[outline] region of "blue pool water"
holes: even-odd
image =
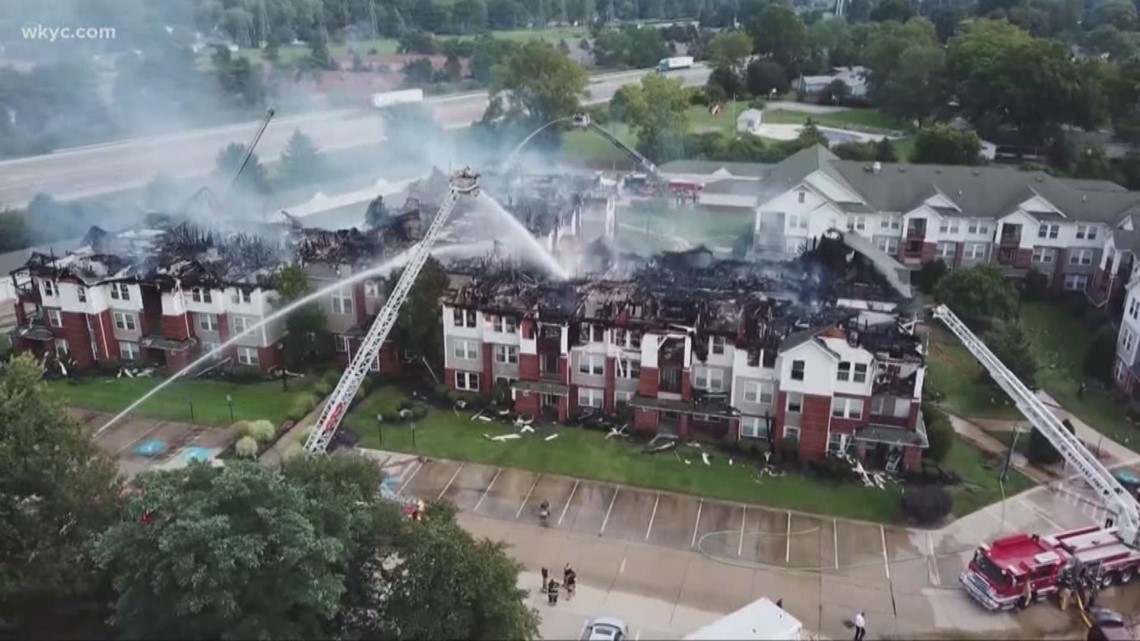
[[[159,454],[167,449],[167,445],[165,441],[155,439],[151,439],[141,443],[133,449],[134,453],[141,456],[154,456]]]

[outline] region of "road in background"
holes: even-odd
[[[0,162],[0,207],[22,207],[38,192],[62,199],[96,196],[141,187],[159,172],[180,178],[206,174],[214,168],[217,153],[232,142],[246,143],[256,130],[258,122],[240,124],[63,150],[50,154]],[[257,149],[260,158],[267,162],[279,158],[294,131],[300,129],[324,151],[376,144],[383,140],[383,124],[380,118],[362,117],[360,110],[338,110],[304,115],[279,117],[268,127]],[[446,128],[464,127],[481,118],[488,103],[486,91],[467,94],[437,97],[425,101]],[[594,76],[589,87],[588,104],[606,103],[621,86],[637,82],[647,71],[639,70]],[[691,86],[704,84],[709,74],[708,68],[698,67],[670,73]]]

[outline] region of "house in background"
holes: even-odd
[[[759,135],[762,129],[763,119],[763,112],[758,109],[751,108],[744,111],[737,116],[736,123],[737,132],[753,135]]]
[[[811,76],[800,76],[795,83],[794,87],[802,101],[816,102],[827,97],[827,91],[830,85],[837,81],[846,86],[846,97],[863,99],[867,97],[869,70],[862,66],[854,66],[850,67],[838,67],[833,69],[827,74]]]

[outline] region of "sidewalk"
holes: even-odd
[[[987,452],[997,456],[1004,457],[1008,451],[1008,446],[989,434],[976,424],[957,415],[946,413],[955,432],[960,436],[974,445]],[[1012,459],[1012,467],[1038,484],[1046,485],[1056,480],[1056,477],[1040,469],[1030,465],[1025,457],[1015,452]]]

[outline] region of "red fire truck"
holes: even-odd
[[[1140,551],[1124,544],[1115,528],[1089,526],[1046,536],[1031,534],[1016,534],[1001,538],[979,548],[959,580],[970,596],[991,611],[1026,607],[1036,600],[1058,592],[1061,576],[1075,564],[1103,588],[1116,584],[1128,584],[1135,578],[1140,564]]]

